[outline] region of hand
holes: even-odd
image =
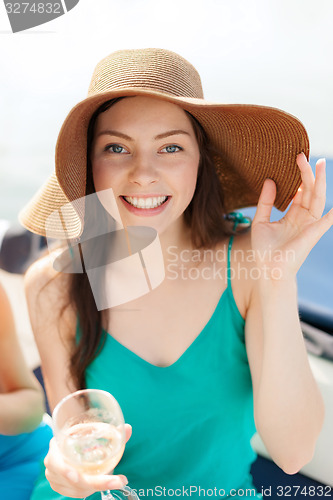
[[[297,164],[301,172],[302,183],[289,209],[283,218],[276,222],[270,222],[271,212],[276,195],[276,186],[273,180],[269,179],[265,180],[259,200],[256,213],[252,223],[251,234],[252,248],[255,252],[257,265],[265,269],[265,275],[273,279],[286,279],[293,278],[311,250],[323,235],[333,224],[333,208],[323,218],[322,215],[325,207],[326,195],[326,183],[325,160],[318,160],[316,167],[316,177],[314,177],[311,167],[307,161],[305,155],[302,153],[297,156]]]
[[[89,475],[79,473],[76,469],[66,463],[57,445],[55,438],[50,441],[50,446],[49,451],[44,461],[46,468],[45,474],[53,490],[64,496],[72,498],[84,498],[89,496],[98,491],[102,491],[123,488],[128,482],[126,477],[122,475]],[[126,438],[126,442],[130,439],[132,432],[132,427],[125,423]]]

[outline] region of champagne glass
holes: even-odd
[[[114,469],[122,457],[125,446],[125,422],[120,406],[114,397],[106,391],[93,389],[85,389],[73,393],[62,399],[55,408],[52,416],[53,420],[54,434],[59,448],[67,463],[76,468],[79,472],[91,475],[108,473]],[[109,490],[100,493],[102,500],[124,499],[129,500],[139,500],[135,492],[126,486],[122,489],[113,491],[113,495]]]

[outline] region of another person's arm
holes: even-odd
[[[38,261],[29,268],[25,276],[25,290],[30,320],[37,347],[40,354],[44,383],[51,412],[62,398],[78,389],[69,375],[69,364],[72,345],[75,340],[76,316],[69,304],[68,293],[69,274],[59,273],[53,269],[52,256],[48,255]]]
[[[3,287],[0,284],[0,434],[7,435],[13,435],[33,431],[38,425],[42,418],[44,410],[44,397],[42,389],[40,385],[35,377],[28,367],[23,356],[16,333],[14,320],[9,300]]]

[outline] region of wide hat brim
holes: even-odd
[[[300,171],[296,163],[297,154],[304,152],[309,159],[309,140],[305,128],[297,118],[279,109],[264,106],[233,104],[218,104],[209,102],[204,99],[179,97],[145,88],[124,87],[90,96],[79,103],[70,111],[60,131],[56,148],[56,171],[19,214],[20,222],[32,232],[57,238],[64,238],[63,227],[56,226],[45,229],[45,223],[50,214],[65,204],[85,196],[86,184],[86,167],[87,131],[89,122],[94,111],[107,100],[125,96],[137,96],[141,95],[153,97],[177,104],[194,116],[204,128],[214,150],[214,163],[223,188],[226,212],[256,205],[265,179],[270,178],[274,180],[277,186],[277,193],[274,205],[277,209],[284,211],[295,195],[301,183]],[[73,209],[66,216],[66,237],[77,238],[82,232],[82,215]]]

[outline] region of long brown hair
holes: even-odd
[[[208,141],[207,136],[202,126],[190,113],[186,112],[193,126],[200,152],[200,157],[196,187],[192,200],[184,213],[185,224],[190,228],[192,243],[195,248],[212,248],[226,236],[232,234],[224,218],[225,213],[221,183],[217,175],[213,159],[216,153]],[[69,296],[71,303],[77,312],[79,328],[79,335],[70,355],[70,373],[78,388],[86,387],[85,374],[86,369],[103,347],[106,336],[106,332],[102,329],[102,311],[98,311],[86,273],[81,274],[73,274],[70,281]],[[90,157],[97,117],[109,108],[123,97],[104,102],[93,114],[88,127],[87,144],[87,176],[86,195],[95,192]],[[93,218],[95,214],[87,213],[86,217]]]

